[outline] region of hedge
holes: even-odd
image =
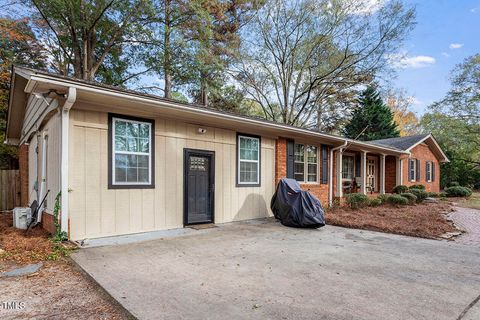
[[[417,203],[421,203],[422,202],[428,197],[428,193],[424,190],[418,189],[412,188],[414,189],[410,189],[409,192],[410,193],[414,194],[417,198]]]
[[[415,184],[417,185],[413,185],[409,186],[409,190],[416,189],[422,190],[426,190],[426,187],[425,186],[420,184]]]
[[[399,194],[408,192],[409,188],[407,186],[403,185],[398,185],[393,188],[393,193]]]
[[[445,189],[445,192],[448,197],[467,197],[471,196],[472,192],[472,190],[468,188],[459,186],[452,186],[454,187],[449,187]]]
[[[409,202],[410,201],[406,198],[400,195],[396,194],[393,194],[389,196],[388,195],[387,202],[394,205],[407,205]]]
[[[414,205],[417,200],[417,196],[415,194],[411,193],[402,193],[399,195],[407,199],[409,203],[409,204]]]
[[[369,200],[368,196],[360,193],[354,193],[350,194],[346,194],[346,202],[349,207],[353,209],[356,209],[368,206],[369,202]]]

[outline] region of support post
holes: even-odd
[[[403,183],[403,179],[402,175],[403,171],[402,169],[403,165],[402,159],[399,157],[397,157],[396,160],[396,185],[402,185]]]
[[[380,194],[385,194],[385,156],[386,158],[385,154],[381,154],[380,157]]]
[[[338,150],[337,154],[336,175],[336,185],[337,189],[336,192],[336,196],[340,198],[343,197],[343,192],[342,173],[343,153],[343,148]]]
[[[367,182],[366,175],[366,167],[367,157],[367,153],[366,151],[362,151],[361,154],[361,169],[360,167],[361,173],[361,193],[366,194],[367,194],[366,183]]]

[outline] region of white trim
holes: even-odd
[[[261,143],[260,138],[246,135],[240,135],[240,133],[237,137],[237,178],[238,176],[237,183],[239,185],[256,185],[260,184],[260,171],[261,163],[260,165],[261,157]],[[240,138],[250,139],[253,140],[257,140],[257,144],[258,148],[257,152],[258,158],[257,160],[245,159],[241,159],[240,144]],[[242,182],[241,179],[241,173],[240,169],[241,165],[241,162],[254,163],[258,164],[257,165],[257,178],[255,182]]]
[[[441,154],[444,159],[443,162],[450,162],[450,161],[441,148],[436,140],[433,136],[432,134],[428,134],[427,136],[413,145],[411,146],[407,149],[404,151],[409,151],[409,152],[415,147],[422,143],[426,140],[430,138],[433,142],[438,150],[439,150]]]
[[[294,179],[296,174],[295,169],[295,163],[298,161],[295,161],[295,146],[298,145],[303,145],[304,147],[304,162],[303,160],[304,173],[303,171],[304,180],[302,181],[297,180],[297,182],[301,183],[302,184],[319,184],[320,182],[319,176],[320,162],[319,163],[320,153],[319,155],[320,149],[321,148],[315,145],[303,143],[296,143],[295,141],[294,146]],[[310,164],[314,164],[308,162],[307,149],[306,147],[315,147],[317,156],[316,159],[317,159],[316,166],[317,168],[315,181],[308,181],[308,165]]]
[[[123,185],[129,185],[142,186],[147,185],[147,186],[152,184],[152,147],[151,143],[153,130],[152,123],[146,121],[142,121],[127,119],[119,117],[112,117],[112,141],[109,143],[112,143],[112,159],[111,163],[112,167],[112,186]],[[148,125],[149,129],[148,143],[149,149],[148,153],[143,152],[123,151],[116,151],[115,134],[115,129],[116,121],[127,122],[137,124]],[[148,164],[148,181],[146,182],[121,181],[117,182],[116,179],[116,158],[116,154],[129,155],[136,155],[147,156],[149,157]],[[138,166],[137,168],[137,181],[138,179]]]

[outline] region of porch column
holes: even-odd
[[[380,194],[385,194],[385,154],[381,154],[380,157]]]
[[[403,162],[401,158],[400,157],[396,157],[397,162],[396,169],[396,185],[402,185],[403,183],[403,178],[402,174],[403,170]]]
[[[342,169],[343,153],[343,149],[339,149],[337,153],[336,170],[336,196],[341,198],[342,196],[343,198],[343,192],[342,173]]]
[[[366,151],[362,151],[361,154],[361,159],[360,164],[361,164],[360,168],[361,172],[361,185],[360,192],[364,194],[366,194],[367,193],[366,186],[367,179],[366,178],[367,174],[366,169],[367,156],[367,152]]]

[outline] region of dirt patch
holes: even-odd
[[[127,315],[94,283],[87,279],[84,274],[71,264],[65,261],[47,261],[38,273],[23,277],[1,278],[0,295],[2,302],[17,303],[23,303],[23,308],[15,310],[8,310],[0,307],[0,319],[7,319],[128,319]]]
[[[49,234],[39,227],[32,230],[26,235],[24,230],[13,229],[12,213],[0,213],[0,247],[3,251],[0,255],[0,272],[7,271],[24,266],[28,264],[43,261],[43,265],[38,272],[26,276],[16,277],[0,277],[0,319],[127,319],[128,315],[100,288],[81,271],[75,267],[74,263],[61,254],[65,251],[55,249],[56,244],[49,239]],[[61,246],[68,248],[69,244]],[[48,261],[53,258],[57,261]]]
[[[441,202],[436,203],[426,203],[409,206],[396,207],[388,205],[384,205],[377,207],[369,207],[355,210],[344,207],[332,209],[326,212],[326,218],[327,224],[351,228],[370,230],[426,238],[438,238],[445,233],[457,231],[451,222],[447,221],[445,213],[449,212],[453,209],[449,203]]]

